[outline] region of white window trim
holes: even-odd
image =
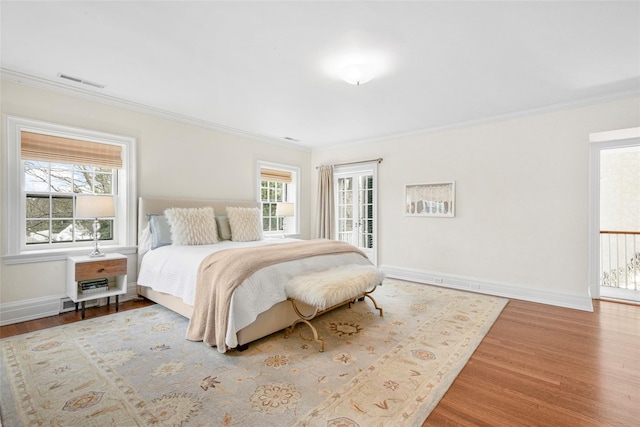
[[[287,233],[287,237],[299,237],[300,233],[300,184],[300,168],[293,166],[263,161],[258,161],[256,169],[256,194],[257,202],[261,202],[261,177],[260,172],[262,168],[271,169],[277,169],[292,172],[292,183],[294,183],[295,191],[289,193],[288,202],[294,203],[295,213],[295,228],[293,233]],[[272,237],[277,236],[281,236],[283,232],[277,231],[279,232],[265,232],[265,236]]]
[[[118,135],[61,125],[14,116],[7,116],[6,152],[4,158],[4,204],[3,243],[2,251],[4,263],[11,264],[59,260],[71,255],[82,254],[91,248],[87,245],[82,247],[50,248],[33,250],[25,249],[23,231],[20,226],[25,207],[22,198],[22,189],[23,171],[21,165],[21,131],[28,131],[122,146],[123,167],[118,171],[117,193],[126,203],[119,203],[117,217],[119,218],[116,245],[101,247],[105,253],[115,250],[121,253],[136,253],[136,206],[137,200],[136,191],[137,187],[136,176],[136,138]]]

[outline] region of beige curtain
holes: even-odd
[[[334,199],[333,176],[333,166],[329,165],[319,166],[318,177],[318,195],[317,228],[317,238],[334,239],[334,228],[335,216]]]

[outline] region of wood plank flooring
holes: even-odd
[[[604,301],[594,301],[594,313],[511,300],[459,376],[422,426],[637,426],[640,419],[640,306]],[[79,313],[71,312],[56,316],[0,327],[0,338],[82,320]],[[108,315],[116,312],[112,307],[87,308],[86,318]],[[123,302],[120,309],[127,310],[153,304],[144,300]]]
[[[594,301],[594,313],[520,301],[511,300],[463,370],[423,426],[640,426],[640,306],[603,301]]]
[[[8,325],[0,327],[0,338],[12,336],[75,322],[82,321],[81,314],[81,309],[77,312],[73,311],[63,313],[56,316],[52,316],[25,322]],[[85,319],[104,316],[116,313],[113,303],[109,306],[93,307],[86,308]],[[123,302],[119,304],[119,310],[124,311],[142,307],[154,304],[154,302],[141,298]]]

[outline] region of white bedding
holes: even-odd
[[[228,347],[233,348],[237,346],[237,332],[252,323],[260,314],[279,302],[286,300],[284,286],[291,278],[301,274],[325,270],[339,265],[356,264],[371,265],[367,259],[356,253],[325,255],[282,263],[263,268],[249,277],[235,290],[231,301],[229,322],[225,341]],[[297,241],[289,238],[284,239],[268,239],[252,242],[241,242],[225,241],[211,245],[187,246],[168,245],[146,252],[142,260],[138,277],[138,284],[149,287],[154,290],[181,298],[187,304],[193,306],[199,264],[211,253],[225,249],[273,245]]]

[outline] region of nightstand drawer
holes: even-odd
[[[127,258],[123,259],[101,260],[93,260],[90,262],[84,262],[76,263],[75,268],[75,281],[81,281],[120,275],[127,275]]]

